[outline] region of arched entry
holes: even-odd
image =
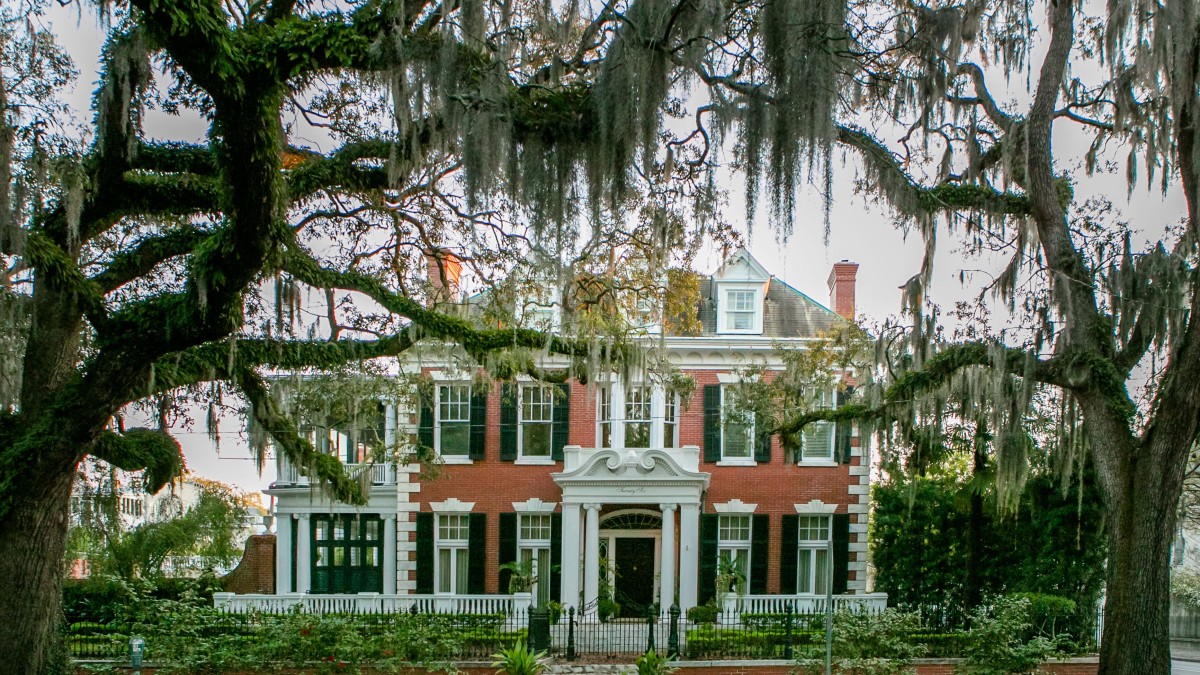
[[[647,509],[631,508],[612,512],[601,516],[599,529],[601,560],[601,598],[608,594],[617,604],[616,616],[645,618],[652,603],[660,602],[660,573],[663,550],[661,513]]]

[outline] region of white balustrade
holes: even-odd
[[[288,612],[297,607],[304,613],[322,614],[331,613],[402,613],[473,614],[488,614],[519,615],[527,611],[530,601],[530,594],[502,595],[431,595],[403,595],[370,593],[348,594],[281,594],[277,595],[214,593],[214,606],[227,612],[240,614],[255,611],[272,614]]]
[[[393,485],[397,483],[395,466],[388,462],[369,464],[345,464],[345,469],[350,475],[354,475],[361,471],[371,470],[371,484],[380,485]],[[299,471],[297,467],[291,464],[286,457],[279,456],[277,460],[277,485],[293,485],[306,486],[311,483],[310,478]]]
[[[743,614],[784,614],[790,602],[792,614],[824,614],[826,607],[826,596],[802,595],[743,595],[736,598],[737,610]],[[887,593],[870,594],[833,596],[833,611],[848,610],[874,614],[882,612],[887,608]]]

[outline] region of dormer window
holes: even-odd
[[[753,290],[735,290],[731,289],[726,291],[726,312],[725,317],[726,329],[732,331],[753,331],[755,321],[757,293]]]
[[[762,334],[762,284],[722,284],[717,295],[718,305],[718,334]]]

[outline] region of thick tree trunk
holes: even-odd
[[[1168,628],[1170,593],[1169,553],[1174,531],[1175,508],[1180,494],[1174,473],[1181,473],[1167,463],[1154,460],[1154,453],[1140,452],[1135,460],[1124,463],[1121,485],[1123,493],[1110,500],[1107,509],[1111,534],[1107,573],[1105,609],[1099,675],[1168,675],[1171,670]]]
[[[17,491],[12,502],[12,508],[0,521],[0,627],[0,652],[5,660],[0,667],[4,672],[37,674],[55,672],[66,661],[58,631],[61,618],[61,598],[69,504],[74,474],[70,471],[44,472],[41,480]]]

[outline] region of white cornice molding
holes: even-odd
[[[558,502],[544,502],[539,498],[535,497],[522,502],[512,502],[513,509],[518,513],[552,513],[557,507]]]
[[[428,503],[432,511],[436,513],[470,513],[475,505],[475,502],[463,502],[454,497],[441,502],[430,502]]]
[[[794,504],[794,508],[798,514],[818,515],[826,515],[835,513],[837,508],[837,504],[826,504],[820,500],[813,500],[805,504]]]

